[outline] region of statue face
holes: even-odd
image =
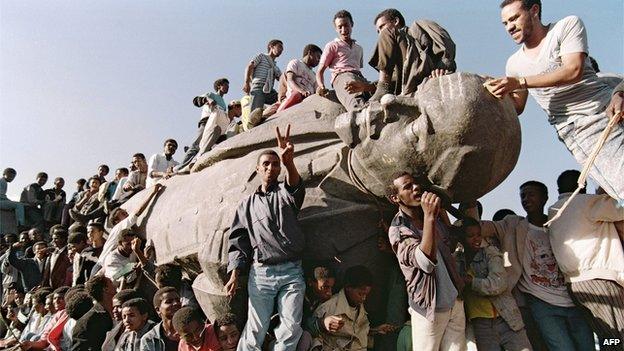
[[[362,111],[342,114],[336,119],[335,128],[339,136],[352,150],[350,157],[351,167],[369,191],[380,197],[384,196],[386,187],[392,182],[395,173],[406,172],[424,177],[441,190],[435,193],[441,192],[454,202],[467,201],[481,197],[504,180],[516,164],[520,149],[520,127],[510,99],[499,100],[490,95],[483,86],[484,79],[474,74],[456,73],[428,80],[421,84],[413,96],[385,96],[380,103],[372,102]]]

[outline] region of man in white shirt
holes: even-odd
[[[588,57],[587,32],[581,19],[575,16],[569,16],[553,24],[545,25],[541,23],[541,0],[504,0],[501,5],[501,14],[502,22],[514,41],[523,46],[507,60],[506,77],[489,81],[486,85],[493,95],[502,98],[509,93],[519,114],[523,112],[529,92],[547,113],[550,124],[554,126],[559,137],[574,156],[579,164],[585,163],[609,121],[606,110],[614,87],[614,79],[603,79],[597,76]],[[624,124],[617,123],[595,161],[589,173],[609,195],[619,201],[624,201],[624,154],[621,149],[624,144]]]
[[[173,139],[167,139],[164,144],[164,150],[162,154],[155,154],[151,156],[148,162],[148,175],[146,183],[146,186],[149,187],[159,180],[162,179],[168,179],[176,173],[172,169],[179,164],[179,163],[172,158],[178,147],[177,141]]]
[[[543,183],[532,180],[522,184],[519,189],[522,207],[526,212],[526,217],[510,215],[499,221],[480,221],[483,237],[496,237],[500,243],[501,249],[505,257],[508,286],[518,288],[513,290],[527,328],[527,333],[534,349],[538,349],[540,335],[549,350],[590,350],[594,348],[593,334],[580,308],[576,306],[570,297],[564,278],[559,269],[548,235],[543,226],[549,217],[543,211],[548,198],[548,189]],[[472,204],[467,207],[471,216],[476,219],[476,206]],[[533,334],[535,325],[540,333]]]
[[[620,207],[615,200],[606,195],[585,194],[583,192],[574,197],[560,217],[551,223],[548,230],[552,249],[561,271],[570,287],[571,296],[577,304],[586,308],[593,314],[590,322],[599,339],[599,345],[604,345],[604,340],[615,339],[624,340],[624,255],[622,243],[614,222],[624,221],[624,208]],[[549,208],[549,218],[553,218],[557,212],[569,198],[576,188],[580,172],[575,170],[566,170],[557,178],[559,200]]]
[[[98,263],[100,266],[104,266],[105,259],[108,254],[115,250],[119,243],[123,231],[129,230],[131,228],[136,224],[139,217],[147,208],[149,204],[159,191],[165,187],[158,183],[150,189],[151,191],[149,195],[134,213],[130,214],[124,209],[120,207],[118,207],[111,211],[108,219],[109,223],[113,226],[99,256]]]
[[[321,48],[313,44],[307,44],[303,51],[303,55],[301,59],[294,59],[289,62],[286,69],[287,88],[286,99],[280,105],[277,112],[284,110],[299,103],[309,96],[315,94],[317,85],[315,73],[313,70],[314,67],[318,66],[322,52]]]

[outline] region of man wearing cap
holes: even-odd
[[[147,187],[149,187],[159,180],[162,179],[167,179],[175,174],[172,168],[180,164],[172,158],[178,147],[177,141],[173,139],[167,139],[164,144],[164,149],[163,153],[153,154],[148,161],[148,168]]]

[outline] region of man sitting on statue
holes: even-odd
[[[303,51],[303,57],[300,59],[294,59],[289,62],[286,69],[287,90],[285,99],[276,112],[280,112],[299,103],[309,96],[315,94],[317,84],[315,74],[313,70],[319,63],[322,50],[317,46],[313,44],[307,44]]]
[[[414,93],[426,77],[436,77],[456,71],[455,54],[455,45],[447,31],[435,22],[427,20],[419,20],[407,27],[403,16],[398,10],[391,8],[382,11],[375,17],[374,22],[376,29],[379,34],[375,49],[368,64],[379,72],[379,77],[376,85],[354,81],[347,84],[348,91],[353,92],[366,91],[375,92],[370,101],[379,101],[384,94],[405,95]]]
[[[352,16],[347,10],[342,10],[335,13],[333,22],[335,30],[338,35],[334,40],[326,44],[320,59],[319,67],[316,74],[317,88],[318,95],[325,96],[328,94],[324,81],[324,73],[327,68],[332,69],[331,84],[335,91],[337,98],[344,107],[349,111],[361,109],[370,96],[368,92],[349,92],[346,84],[353,81],[365,83],[369,83],[360,71],[363,66],[363,49],[351,36],[354,23]]]

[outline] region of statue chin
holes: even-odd
[[[414,174],[426,176],[452,202],[466,201],[481,197],[502,182],[514,168],[519,155],[521,142],[519,122],[510,98],[499,100],[490,95],[483,86],[484,78],[474,74],[464,73],[456,73],[428,80],[421,84],[414,96],[399,96],[385,95],[381,103],[371,102],[363,111],[343,113],[336,120],[336,133],[352,149],[351,162],[353,170],[371,193],[383,197],[385,188],[396,173],[406,171]]]

